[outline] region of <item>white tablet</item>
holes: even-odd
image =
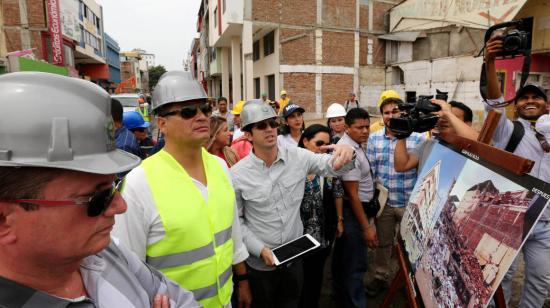
[[[272,250],[274,257],[274,261],[276,266],[280,266],[301,256],[307,253],[320,247],[320,243],[314,239],[311,235],[306,234],[296,239],[277,247]]]

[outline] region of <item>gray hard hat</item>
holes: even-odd
[[[183,102],[191,100],[206,100],[207,96],[204,90],[197,80],[195,80],[190,72],[180,71],[169,71],[162,75],[154,89],[152,103],[153,110],[157,110],[161,106],[172,103],[179,102]]]
[[[248,125],[260,122],[264,120],[277,117],[277,115],[272,107],[267,105],[260,99],[255,99],[246,102],[240,115],[241,119],[241,126],[244,130]]]
[[[111,99],[108,93],[89,81],[41,72],[19,72],[0,75],[0,90],[2,117],[0,124],[0,167],[47,167],[73,170],[98,174],[115,174],[129,170],[139,164],[140,160],[137,156],[115,148],[114,126],[111,114]]]

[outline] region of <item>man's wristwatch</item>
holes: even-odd
[[[242,281],[248,280],[248,274],[243,274],[241,275],[234,275],[235,281],[239,282]]]

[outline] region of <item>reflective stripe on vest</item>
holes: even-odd
[[[202,149],[202,157],[208,185],[208,203],[206,203],[201,193],[181,165],[169,154],[163,150],[143,161],[142,165],[166,234],[162,240],[147,247],[147,262],[161,271],[184,288],[194,293],[196,299],[205,307],[219,307],[229,303],[232,291],[231,275],[232,271],[233,243],[231,236],[234,211],[234,191],[218,159]]]
[[[142,117],[146,122],[150,122],[149,113],[148,108],[146,107],[143,108],[143,112],[141,107],[137,107],[136,110]]]

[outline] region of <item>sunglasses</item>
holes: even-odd
[[[274,119],[268,119],[255,124],[254,127],[259,130],[265,130],[268,126],[271,128],[278,128],[279,126],[279,122]]]
[[[326,145],[330,144],[329,143],[325,143],[325,142],[321,140],[317,140],[315,143],[316,146],[319,147]]]
[[[160,115],[163,117],[165,117],[179,114],[183,119],[190,119],[196,116],[199,109],[204,115],[209,116],[212,112],[212,107],[207,103],[199,103],[201,104],[196,104],[188,105],[176,110]]]
[[[133,132],[137,131],[140,132],[145,132],[146,128],[134,128],[130,130]]]
[[[90,217],[96,217],[103,213],[112,201],[116,193],[119,192],[123,180],[113,182],[112,187],[106,189],[98,192],[88,197],[84,197],[71,200],[51,200],[29,199],[21,199],[12,201],[12,202],[42,206],[61,206],[80,205],[78,206],[87,205],[87,215]]]

